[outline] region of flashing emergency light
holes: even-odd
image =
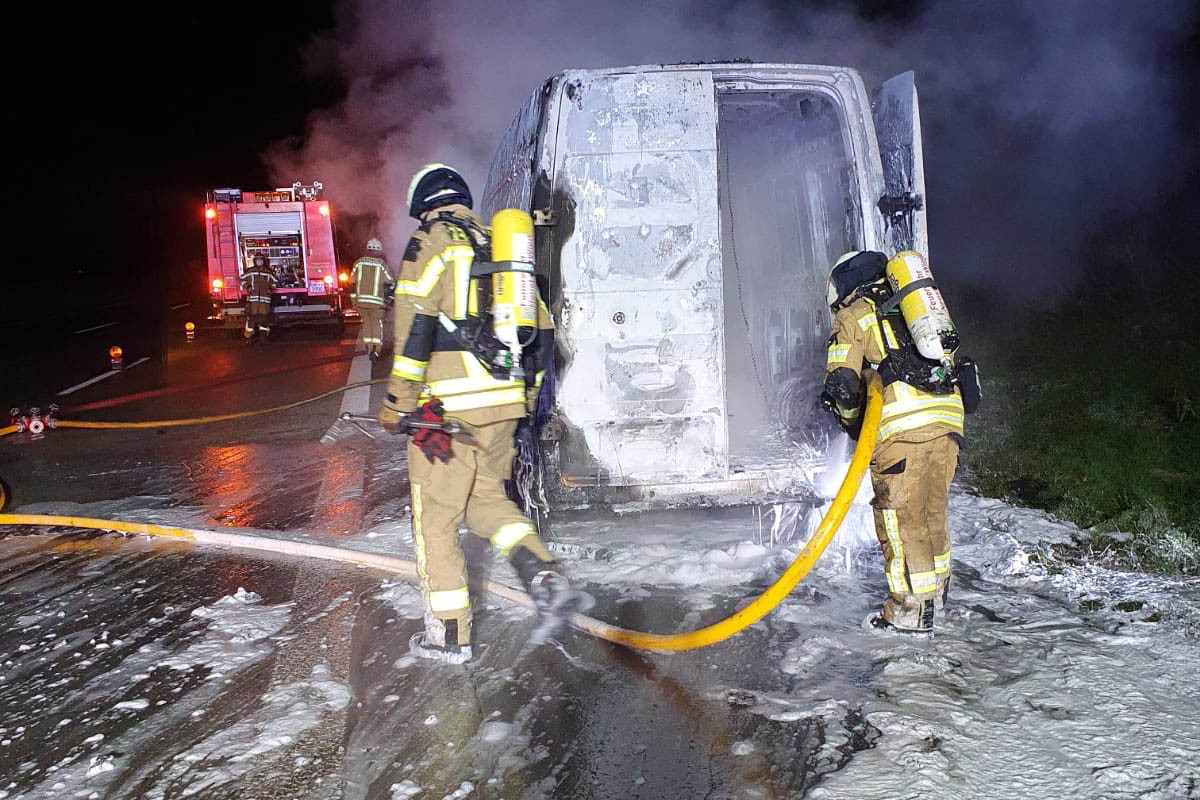
[[[117,370],[122,368],[123,362],[123,350],[120,346],[114,345],[109,348],[109,353],[112,369]]]
[[[195,336],[195,323],[191,321],[187,321],[184,325],[186,341],[190,342],[194,340]]]
[[[216,292],[222,289],[224,285],[222,279],[217,278],[212,280],[212,288],[214,292]]]
[[[323,280],[327,286],[331,286],[335,283],[332,275],[325,275]]]
[[[330,215],[330,209],[328,204],[321,204],[318,209],[320,214],[327,217]]]
[[[205,217],[210,220],[216,218],[216,213],[215,209],[211,208],[206,208],[205,213]]]
[[[339,275],[339,281],[342,283],[347,283],[349,280],[349,275],[345,272],[341,272]]]

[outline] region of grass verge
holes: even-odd
[[[1048,510],[1093,531],[1096,544],[1122,566],[1161,572],[1200,573],[1200,396],[1200,356],[1194,311],[1200,298],[1183,298],[1178,292],[1145,295],[1134,300],[1093,291],[1048,312],[980,305],[974,314],[969,301],[960,316],[967,351],[979,359],[986,402],[969,421],[966,460],[972,479],[985,494]]]

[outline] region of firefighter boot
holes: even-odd
[[[461,664],[472,659],[472,649],[470,644],[459,644],[459,624],[457,619],[443,620],[427,615],[425,622],[425,630],[413,635],[410,640],[410,653],[419,657],[451,664]]]
[[[518,546],[509,559],[524,586],[536,605],[539,618],[538,625],[530,639],[530,644],[537,645],[556,638],[574,614],[585,610],[591,606],[590,598],[587,594],[574,589],[561,573],[559,564],[555,561],[547,562],[540,559],[527,548]]]

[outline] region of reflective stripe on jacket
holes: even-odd
[[[940,395],[924,391],[901,381],[886,385],[878,441],[882,443],[894,438],[911,441],[925,441],[947,433],[963,434],[963,408],[960,390],[955,386],[953,393]],[[896,336],[887,320],[880,322],[873,302],[864,296],[836,312],[827,355],[826,374],[840,368],[847,368],[859,375],[865,367],[877,368],[887,354],[885,340],[894,348],[898,346]],[[853,419],[859,410],[839,407],[835,410],[844,419]]]
[[[466,233],[456,225],[435,221],[437,216],[449,214],[467,223],[482,227],[478,217],[462,204],[439,208],[425,216],[427,221],[414,235],[407,248],[395,288],[395,355],[388,393],[394,396],[401,407],[414,407],[420,399],[436,396],[443,402],[446,413],[475,425],[522,417],[527,413],[527,395],[524,381],[495,378],[473,353],[454,347],[434,346],[447,337],[439,334],[439,313],[460,323],[468,319],[468,311],[475,311],[470,272],[476,251]],[[537,349],[553,345],[553,327],[547,310],[539,300]]]
[[[243,273],[241,280],[242,288],[246,292],[248,302],[261,302],[270,304],[272,300],[272,292],[277,283],[275,275],[266,269],[260,270],[251,267]]]
[[[382,307],[385,303],[385,286],[392,281],[386,263],[382,259],[372,256],[363,256],[353,263],[350,281],[354,286],[351,297],[356,306],[378,306]]]

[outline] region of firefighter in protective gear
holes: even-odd
[[[351,298],[362,319],[362,338],[372,362],[378,358],[383,344],[383,323],[386,295],[393,281],[383,254],[383,247],[379,238],[368,239],[365,254],[353,263],[350,278]]]
[[[839,258],[831,273],[828,298],[834,317],[829,345],[822,403],[852,436],[857,437],[865,396],[861,372],[868,367],[879,371],[884,383],[884,401],[877,443],[870,466],[875,497],[872,502],[876,532],[883,552],[889,593],[880,614],[868,620],[874,626],[913,632],[932,631],[935,610],[943,608],[948,592],[951,568],[947,513],[948,495],[963,437],[964,408],[959,387],[952,383],[923,385],[912,370],[898,370],[895,365],[910,360],[914,344],[900,314],[889,301],[893,294],[885,278],[886,255],[876,252],[851,252]],[[892,313],[879,313],[891,305]]]
[[[471,273],[477,250],[489,246],[488,233],[471,209],[473,199],[463,178],[445,165],[428,165],[416,174],[409,188],[410,213],[421,223],[408,245],[396,284],[394,309],[395,345],[393,368],[379,422],[390,430],[402,429],[405,418],[412,413],[427,421],[444,415],[476,428],[476,447],[457,441],[441,443],[420,431],[408,443],[414,543],[425,605],[425,629],[411,643],[414,654],[459,664],[471,657],[471,613],[464,559],[458,538],[458,526],[464,522],[473,534],[486,539],[512,564],[545,621],[561,626],[576,607],[576,594],[528,520],[505,494],[504,482],[511,477],[516,425],[527,413],[553,349],[553,328],[547,309],[539,299],[537,339],[525,353],[527,374],[537,379],[512,379],[488,369],[486,355],[473,350],[454,331],[472,331],[489,318],[488,277],[472,279]]]
[[[252,259],[252,264],[243,274],[241,280],[242,289],[247,295],[246,310],[246,321],[243,333],[244,340],[248,343],[252,341],[257,331],[262,331],[264,339],[269,336],[272,293],[277,284],[277,278],[262,254],[255,254]]]

